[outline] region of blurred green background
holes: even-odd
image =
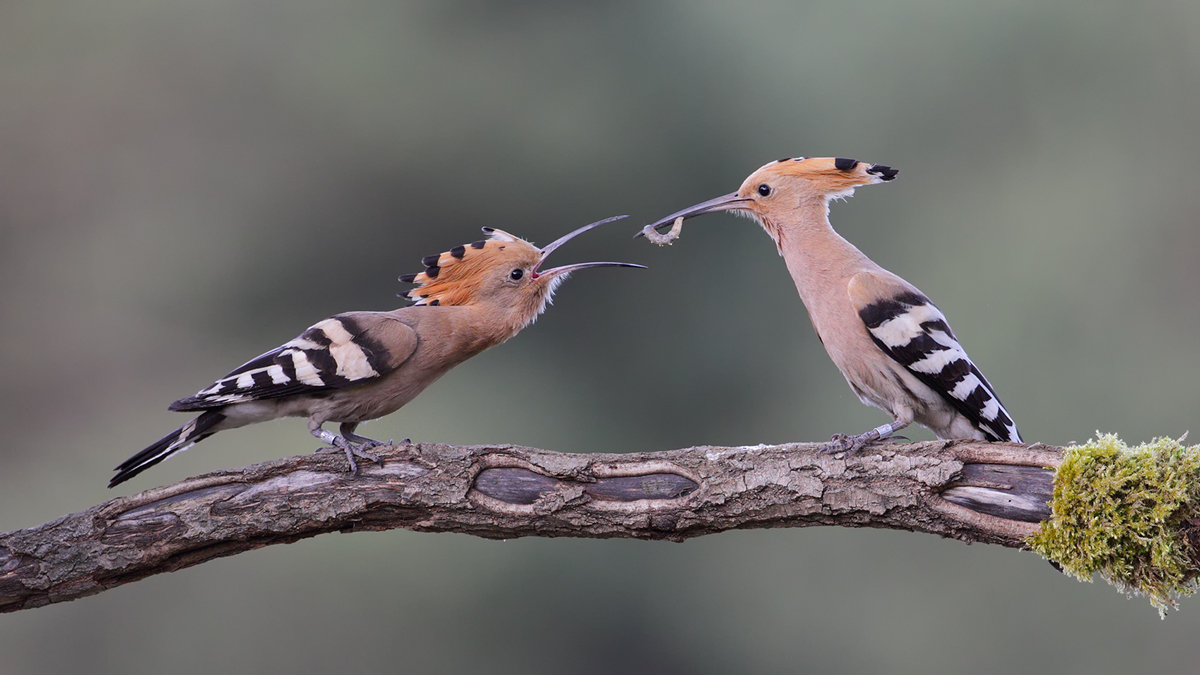
[[[542,244],[590,220],[625,212],[633,218],[581,238],[555,256],[559,263],[610,258],[650,264],[650,271],[584,271],[564,287],[546,316],[516,339],[463,365],[399,413],[364,428],[368,435],[465,444],[503,441],[565,451],[608,452],[823,439],[886,422],[884,413],[860,405],[823,351],[770,240],[751,222],[718,215],[689,223],[676,247],[661,250],[629,238],[642,223],[736,188],[749,172],[776,157],[838,155],[899,167],[899,180],[833,206],[833,224],[863,250],[934,297],[1031,442],[1085,442],[1097,428],[1137,441],[1196,429],[1199,313],[1200,3],[1012,2],[983,3],[607,2],[103,2],[7,0],[0,7],[0,412],[0,531],[32,526],[105,500],[200,473],[305,452],[316,446],[300,421],[277,422],[219,436],[109,492],[110,468],[187,419],[164,407],[333,312],[398,307],[396,275],[419,270],[419,258],[477,238],[480,225],[502,227]],[[1145,601],[1068,579],[1032,554],[899,532],[815,529],[734,532],[687,542],[485,540],[404,532],[327,536],[223,559],[74,602],[0,617],[0,673],[405,671],[438,673],[1157,672],[1200,669],[1200,600],[1161,620]]]

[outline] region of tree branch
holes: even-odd
[[[217,472],[114,500],[41,526],[0,534],[0,613],[80,598],[155,574],[174,571],[220,557],[329,532],[403,528],[428,532],[461,532],[489,538],[513,538],[522,536],[665,539],[676,541],[731,529],[825,525],[902,529],[1019,548],[1049,512],[1054,467],[1060,462],[1061,448],[964,441],[872,445],[852,456],[820,452],[818,443],[726,448],[702,446],[665,452],[610,455],[565,454],[512,446],[455,447],[430,443],[384,450],[385,466],[363,465],[359,477],[348,475],[341,455],[303,455],[240,469]]]

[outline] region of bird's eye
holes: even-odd
[[[510,279],[516,281],[522,278],[524,273],[522,269],[518,268],[511,271],[509,275]]]
[[[760,184],[757,189],[757,191],[761,196],[765,197],[771,195],[771,187],[766,184]]]

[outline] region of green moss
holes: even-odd
[[[1163,438],[1130,449],[1115,435],[1100,435],[1085,445],[1068,448],[1056,473],[1051,517],[1029,541],[1032,548],[1081,580],[1089,581],[1095,572],[1127,593],[1145,594],[1162,615],[1168,606],[1175,607],[1174,598],[1194,592],[1200,572],[1192,561],[1189,534],[1196,535],[1194,521],[1200,508],[1200,446],[1184,447],[1179,441]]]

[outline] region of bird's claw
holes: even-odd
[[[830,442],[822,446],[819,450],[822,452],[832,453],[849,452],[854,449],[854,439],[844,434],[834,434],[831,438]]]
[[[351,455],[374,462],[381,467],[385,464],[383,460],[379,455],[367,451],[366,448],[358,447],[360,448],[353,448],[349,451]]]
[[[836,453],[844,452],[850,455],[855,453],[862,448],[879,440],[878,435],[873,432],[867,432],[867,433],[855,436],[850,436],[843,434],[835,434],[831,437],[831,441],[819,449],[823,452]]]
[[[325,453],[344,452],[348,461],[350,473],[357,476],[359,471],[355,457],[375,462],[381,467],[385,464],[380,456],[368,451],[372,448],[391,444],[386,444],[376,441],[364,442],[359,446],[345,439],[340,438],[335,440],[333,446],[320,447],[314,452],[323,454]]]
[[[386,442],[369,439],[356,443],[347,439],[340,438],[335,441],[333,446],[327,446],[316,449],[315,453],[332,453],[341,452],[345,453],[352,475],[358,475],[358,464],[355,460],[356,457],[377,463],[381,467],[385,466],[383,458],[371,452],[372,449],[383,447],[402,450],[408,456],[408,460],[431,469],[436,468],[436,464],[420,457],[412,443],[411,438],[405,438],[398,443],[392,440]]]
[[[377,456],[371,454],[366,452],[375,448],[386,448],[390,449],[396,446],[393,440],[389,440],[385,442],[371,439],[360,444],[358,448],[357,455],[366,459],[371,459],[383,467],[383,460]]]

